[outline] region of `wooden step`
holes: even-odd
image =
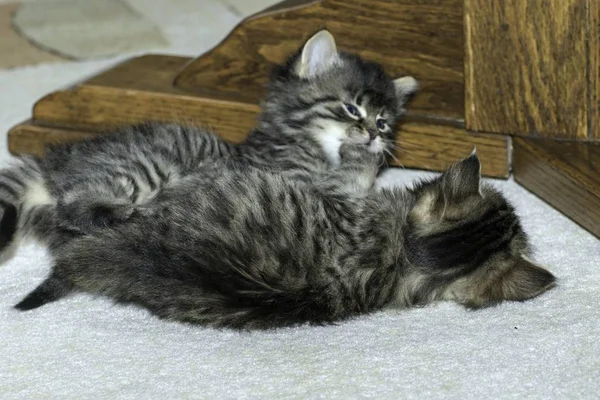
[[[54,92],[39,100],[34,106],[32,119],[13,128],[9,133],[9,150],[16,154],[40,154],[47,143],[60,141],[75,140],[104,132],[118,126],[151,120],[192,124],[210,128],[231,142],[240,142],[254,126],[260,109],[258,104],[238,99],[230,93],[220,93],[211,97],[187,92],[172,86],[173,80],[191,59],[183,57],[156,55],[148,55],[129,60],[84,82],[67,89]],[[506,136],[467,133],[460,123],[453,121],[434,121],[413,115],[408,117],[398,134],[398,165],[435,170],[443,169],[472,150],[475,145],[483,161],[482,172],[487,176],[508,177],[508,140]]]
[[[325,27],[333,34],[339,49],[353,53],[382,64],[387,72],[393,77],[412,75],[420,82],[420,93],[411,104],[411,111],[420,117],[459,120],[464,120],[465,103],[464,98],[464,31],[463,0],[292,0],[283,2],[242,22],[215,48],[190,62],[175,79],[174,85],[187,92],[211,97],[224,93],[255,103],[263,97],[265,84],[274,65],[283,62],[292,54],[315,32]]]

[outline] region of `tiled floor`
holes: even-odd
[[[20,1],[0,0],[0,68],[9,68],[70,59],[95,59],[149,49],[171,53],[190,48],[197,42],[199,54],[214,46],[238,23],[244,18],[279,2],[278,0],[112,0],[93,4],[86,0],[24,0]]]

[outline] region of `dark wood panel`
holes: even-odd
[[[466,125],[469,130],[521,135],[587,139],[587,58],[586,54],[587,16],[587,0],[465,0],[466,55],[465,59],[466,111]]]
[[[429,123],[407,122],[401,127],[397,140],[399,150],[396,155],[399,160],[398,164],[409,167],[439,171],[445,170],[449,165],[462,158],[476,148],[482,164],[482,175],[505,178],[509,176],[508,137],[503,135],[475,134],[467,133],[464,128],[458,127],[427,124]]]
[[[588,48],[590,65],[589,66],[590,92],[590,101],[589,105],[590,121],[588,136],[589,140],[593,140],[600,141],[600,0],[588,0],[589,8],[589,44]]]
[[[51,144],[62,143],[81,140],[91,137],[97,134],[92,132],[77,131],[59,128],[40,126],[31,121],[27,121],[13,127],[8,133],[8,149],[13,154],[20,154],[43,155],[46,147]]]
[[[544,139],[536,139],[514,138],[513,168],[515,180],[557,209],[600,238],[600,144],[589,143],[561,142]]]
[[[411,104],[411,114],[434,118],[464,120],[464,86],[463,65],[464,59],[463,0],[324,0],[308,2],[308,6],[300,7],[297,0],[287,8],[282,5],[244,21],[218,46],[190,63],[174,82],[177,87],[200,95],[255,103],[262,97],[269,72],[273,65],[281,62],[297,50],[308,37],[319,29],[326,27],[332,32],[340,49],[357,53],[368,59],[382,63],[392,76],[414,75],[421,84],[421,91]]]

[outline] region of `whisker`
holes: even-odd
[[[382,139],[382,142],[391,147],[395,147],[394,148],[399,146],[399,143],[397,141],[390,139]]]
[[[410,143],[403,142],[399,143],[395,141],[391,140],[384,139],[383,141],[386,145],[386,146],[396,150],[400,149],[404,151],[411,151],[406,148],[407,146],[412,149],[412,151],[416,150],[425,149],[427,148],[425,146],[417,145]]]
[[[420,154],[422,155],[423,153],[418,151],[403,149],[405,148],[402,148],[398,150],[398,151],[403,154]]]
[[[415,144],[406,142],[408,143],[402,143],[402,146],[411,148],[416,149],[422,149],[427,148],[424,146]]]
[[[397,162],[399,162],[398,158],[389,150],[387,149],[385,149],[385,153],[386,153]]]
[[[383,166],[389,166],[386,164],[388,164],[386,159],[384,157],[384,160],[383,158],[378,166],[380,169]]]
[[[401,168],[405,169],[405,167],[400,161],[390,150],[386,149],[385,148],[385,152],[394,159],[394,160]]]
[[[429,165],[422,162],[423,158],[421,157],[418,158],[413,156],[409,154],[403,154],[403,156],[404,156],[415,162],[416,166],[414,166],[415,168],[432,170],[435,171],[439,169],[435,168],[434,168]]]
[[[421,149],[427,147],[422,145],[421,145],[414,143],[413,143],[406,141],[400,141],[399,144],[401,147],[408,146],[414,148]]]

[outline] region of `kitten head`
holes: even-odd
[[[374,154],[392,150],[397,123],[404,112],[403,106],[411,95],[416,92],[418,84],[414,78],[407,76],[393,80],[387,76],[380,65],[365,61],[356,55],[338,51],[334,38],[328,31],[322,30],[314,35],[283,65],[274,70],[269,87],[269,93],[263,105],[262,127],[280,133],[298,136],[306,135],[319,143],[330,160],[335,163],[339,156],[339,146],[346,141],[365,143]]]
[[[487,307],[506,300],[523,301],[541,294],[555,285],[555,277],[548,271],[530,261],[531,250],[528,239],[512,206],[501,193],[492,187],[480,181],[480,162],[474,151],[469,157],[453,165],[437,179],[419,185],[414,191],[417,199],[408,216],[409,233],[406,240],[407,256],[411,264],[425,277],[424,290],[429,298],[452,300],[471,308]]]

